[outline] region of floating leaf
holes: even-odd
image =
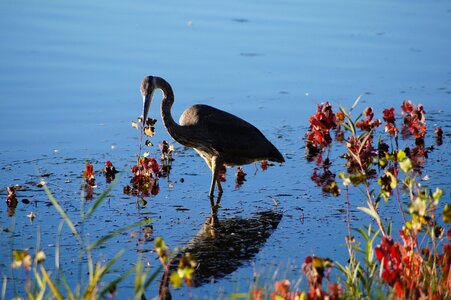
[[[144,208],[145,207],[146,207],[148,202],[144,199],[142,199],[138,202],[140,202],[140,206]]]
[[[147,118],[146,123],[147,126],[151,127],[155,125],[157,121],[158,120],[151,118]]]
[[[36,217],[36,216],[33,212],[29,212],[31,213],[27,214],[27,216],[30,220],[31,223]]]
[[[138,124],[134,121],[131,121],[131,126],[134,128],[138,129],[139,128]]]
[[[150,153],[146,151],[146,152],[143,153],[143,157],[147,157],[151,154]]]
[[[340,194],[340,190],[336,182],[334,180],[330,185],[330,189],[329,189],[331,194],[336,197],[338,197]]]
[[[154,127],[145,127],[144,130],[144,134],[147,136],[151,137],[155,135]]]

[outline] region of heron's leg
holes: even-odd
[[[216,181],[217,186],[218,190],[218,195],[220,195],[224,192],[223,191],[220,178],[219,177],[219,172],[218,170],[218,175]],[[221,168],[218,169],[221,170]]]
[[[218,178],[219,172],[222,166],[222,161],[216,156],[214,156],[211,161],[212,178],[211,183],[210,192],[209,196],[212,197],[214,196],[214,192],[215,184],[217,184],[219,193],[222,193],[222,187],[220,183]]]
[[[219,169],[217,168],[216,167],[215,163],[215,159],[212,160],[211,168],[212,176],[210,190],[209,196],[210,196],[212,203],[213,203],[214,190],[217,176],[218,176]]]

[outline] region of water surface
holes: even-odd
[[[160,194],[148,199],[147,208],[137,208],[135,197],[122,194],[122,188],[130,179],[128,169],[135,161],[139,143],[137,132],[129,123],[141,114],[140,82],[145,75],[161,75],[171,83],[175,93],[174,116],[179,116],[186,107],[195,103],[205,103],[233,113],[255,124],[285,155],[287,162],[263,172],[251,165],[243,168],[248,175],[244,185],[237,189],[230,169],[218,218],[222,220],[251,220],[261,212],[273,211],[282,218],[252,255],[240,261],[236,270],[189,291],[195,296],[216,298],[228,291],[245,291],[256,273],[262,274],[263,280],[271,281],[273,269],[282,268],[280,277],[298,278],[304,257],[311,254],[344,261],[346,253],[342,246],[346,232],[343,198],[326,198],[310,179],[314,167],[304,159],[303,138],[308,125],[308,116],[314,112],[317,103],[328,101],[349,107],[358,96],[362,95],[360,109],[371,104],[379,114],[384,107],[395,106],[398,110],[403,99],[425,104],[430,128],[441,126],[447,135],[450,128],[451,70],[451,4],[447,1],[268,1],[192,1],[188,3],[176,0],[163,3],[106,1],[92,1],[88,3],[69,3],[50,1],[2,1],[0,5],[0,197],[6,198],[5,187],[16,183],[27,187],[17,193],[19,202],[14,218],[8,217],[5,204],[0,206],[0,227],[14,227],[17,231],[13,239],[1,232],[1,250],[0,273],[9,275],[7,298],[23,287],[23,274],[9,271],[9,248],[34,248],[37,229],[41,229],[41,245],[48,255],[48,265],[52,266],[58,226],[61,220],[42,190],[33,185],[43,176],[67,212],[75,221],[79,220],[81,175],[86,159],[95,164],[98,186],[94,191],[97,196],[107,187],[99,172],[106,160],[111,160],[117,168],[126,170],[107,203],[83,231],[94,240],[112,228],[119,228],[148,216],[152,218],[153,236],[140,241],[129,234],[122,235],[95,255],[108,260],[122,247],[128,249],[116,274],[131,267],[138,257],[136,249],[152,249],[154,236],[163,236],[171,247],[187,245],[203,226],[210,213],[208,194],[210,172],[193,150],[176,145],[175,159],[169,180],[160,180]],[[434,185],[449,186],[449,143],[446,137],[442,148],[432,153],[424,168]],[[63,270],[76,273],[71,259],[77,255],[75,240],[65,227],[61,240]],[[153,141],[171,140],[159,120]],[[153,253],[145,252],[142,259],[153,267],[159,264]],[[354,225],[367,224],[369,219],[353,210]],[[133,290],[132,280],[119,290],[122,298]],[[26,217],[31,210],[38,215],[32,225]],[[151,110],[153,116],[159,119],[158,104],[156,100]],[[361,196],[357,194],[352,200],[356,207],[361,204]],[[186,294],[187,289],[172,292],[176,298]],[[155,295],[159,285],[154,285],[146,294]],[[396,210],[396,205],[388,203],[386,211]],[[21,203],[22,199],[30,199],[30,204]],[[280,204],[275,208],[273,198]],[[150,153],[158,153],[155,146]]]

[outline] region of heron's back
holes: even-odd
[[[207,155],[218,155],[222,158],[226,165],[242,165],[261,160],[269,160],[279,162],[284,162],[284,158],[274,145],[253,125],[234,115],[207,105],[194,105],[187,109],[180,118],[180,124],[184,129],[186,139],[189,140],[189,146],[193,147]]]

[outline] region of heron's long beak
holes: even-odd
[[[149,110],[152,100],[152,94],[154,93],[150,93],[145,96],[143,96],[143,117],[142,121],[143,127],[145,126]]]

